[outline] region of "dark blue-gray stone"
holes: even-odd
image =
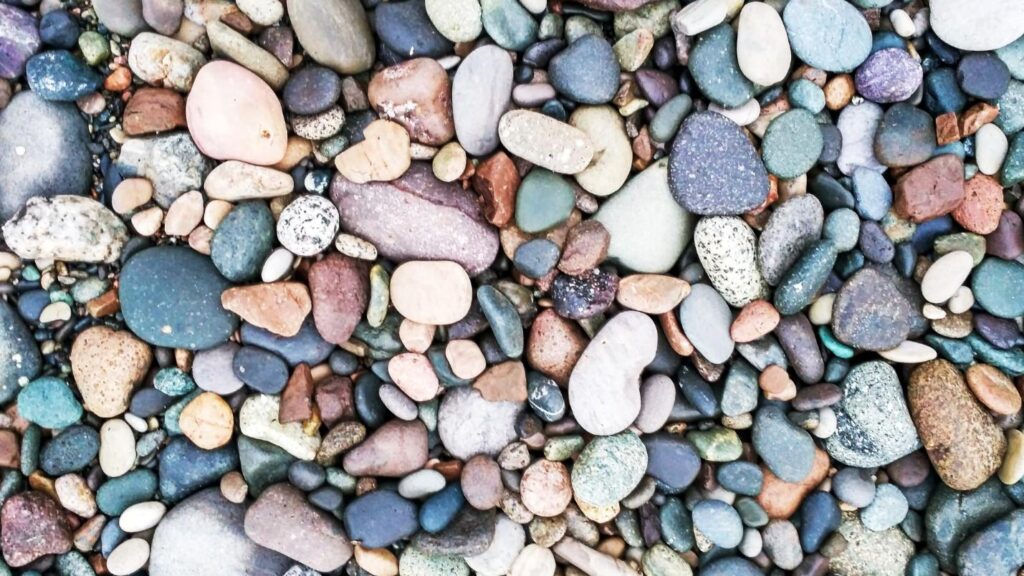
[[[603,104],[611,101],[619,87],[619,66],[611,46],[604,38],[596,35],[588,34],[574,41],[571,45],[551,59],[548,68],[549,81],[561,95],[581,104]]]
[[[175,503],[203,488],[213,485],[226,473],[239,467],[239,459],[238,452],[233,444],[214,450],[204,450],[197,447],[184,437],[174,437],[160,454],[158,471],[160,493],[165,501]]]
[[[659,516],[663,541],[678,553],[685,553],[695,546],[695,537],[690,513],[680,498],[669,497],[659,511]]]
[[[688,68],[701,92],[710,100],[726,108],[737,108],[752,98],[756,92],[756,87],[740,72],[736,49],[736,33],[728,23],[723,23],[700,34],[690,49]]]
[[[528,241],[515,250],[513,262],[516,269],[528,277],[536,279],[544,277],[554,269],[558,262],[561,254],[558,245],[544,237]]]
[[[646,474],[654,479],[662,492],[669,494],[677,494],[682,492],[694,482],[701,465],[701,459],[693,445],[681,436],[663,433],[642,436],[642,440],[648,455]]]
[[[259,347],[274,353],[282,358],[291,366],[303,363],[314,366],[332,357],[332,371],[339,374],[350,374],[355,368],[338,370],[333,360],[336,354],[341,353],[348,354],[341,351],[334,352],[336,347],[322,338],[316,328],[311,314],[303,322],[299,331],[295,336],[285,337],[275,334],[265,329],[243,322],[240,329],[242,344]]]
[[[963,55],[957,67],[956,74],[958,84],[965,93],[980,100],[997,100],[1007,91],[1011,77],[1007,66],[997,55],[991,52],[973,52]]]
[[[323,485],[326,479],[326,473],[324,468],[312,461],[296,460],[288,467],[287,477],[290,483],[297,488],[305,492],[309,492],[318,488]]]
[[[998,479],[992,478],[976,489],[968,491],[956,491],[941,483],[936,487],[925,512],[926,540],[928,548],[938,559],[942,569],[950,573],[956,569],[956,554],[963,541],[1013,508],[1015,504],[1004,492]]]
[[[267,204],[262,201],[246,201],[235,206],[219,224],[212,238],[210,248],[210,257],[214,265],[223,276],[233,282],[244,282],[257,279],[264,263],[273,250],[276,224]]]
[[[702,414],[707,417],[713,417],[718,410],[718,404],[715,394],[710,385],[695,368],[684,364],[678,371],[676,379],[679,390],[690,404]]]
[[[961,113],[966,106],[968,99],[957,83],[955,70],[945,67],[941,67],[930,71],[924,77],[924,104],[926,109],[937,115],[949,112]]]
[[[141,251],[128,260],[121,273],[119,291],[122,312],[128,326],[137,336],[156,346],[199,350],[213,347],[226,341],[238,326],[238,317],[221,306],[220,294],[231,285],[217,270],[209,259],[189,248],[178,246],[160,246]]]
[[[35,377],[41,368],[41,357],[38,346],[31,333],[14,308],[5,301],[0,300],[0,356],[3,360],[0,364],[0,404],[6,404],[12,400],[21,389],[21,385]]]
[[[755,416],[752,433],[752,438],[754,449],[773,473],[784,481],[793,483],[800,482],[809,475],[813,467],[815,452],[814,440],[807,431],[799,428],[789,421],[784,412],[776,406],[768,405],[760,408]]]
[[[144,468],[139,468],[119,477],[109,479],[100,486],[96,493],[96,500],[98,508],[105,514],[109,516],[118,516],[127,508],[137,503],[152,500],[158,490],[158,476],[151,470]]]
[[[242,346],[235,355],[232,362],[233,371],[236,377],[255,390],[265,394],[276,394],[281,392],[288,380],[289,372],[287,365],[280,357],[268,351],[252,346]]]
[[[928,112],[906,103],[901,102],[893,105],[885,112],[876,130],[874,142],[874,152],[879,162],[888,167],[908,167],[917,165],[926,161],[933,156],[936,145],[935,122]]]
[[[761,159],[741,128],[724,116],[713,112],[698,112],[689,116],[684,122],[672,146],[669,167],[669,186],[675,200],[691,213],[703,215],[739,215],[758,207],[767,197],[769,189],[768,176]]]
[[[862,218],[879,221],[885,216],[892,204],[893,199],[892,190],[882,174],[874,170],[859,166],[854,169],[852,176],[853,193],[856,199],[856,211]]]
[[[807,553],[817,552],[825,541],[840,525],[842,518],[841,511],[835,499],[827,492],[815,490],[802,503],[800,509],[800,539],[803,550]]]
[[[371,428],[380,427],[390,416],[390,412],[380,399],[379,390],[382,384],[381,380],[371,372],[364,372],[356,381],[353,390],[353,394],[356,411],[361,421]]]
[[[841,501],[856,508],[863,508],[869,505],[874,498],[876,487],[871,469],[847,467],[842,469],[833,477],[832,492]]]
[[[39,22],[39,36],[45,44],[55,47],[69,50],[74,48],[77,44],[81,29],[74,17],[65,9],[57,9],[43,14]]]
[[[92,173],[92,157],[89,147],[91,139],[86,124],[74,104],[47,101],[31,91],[25,90],[15,95],[6,108],[0,112],[0,166],[4,167],[0,172],[0,221],[6,221],[16,214],[30,197],[52,197],[58,194],[81,195],[90,188]]]
[[[76,425],[67,428],[44,446],[40,455],[40,466],[42,470],[52,477],[83,470],[98,454],[100,444],[99,433],[93,428],[82,425]]]
[[[170,406],[175,403],[176,399],[152,387],[146,387],[137,390],[132,396],[129,408],[129,412],[142,418],[148,418],[160,414]]]
[[[871,29],[861,13],[844,0],[790,0],[784,9],[783,18],[792,50],[805,64],[830,72],[850,72],[861,64],[870,54],[872,43]]]
[[[406,1],[381,3],[374,12],[374,28],[378,36],[385,46],[403,59],[423,57],[436,58],[452,53],[453,44],[438,32],[431,22],[426,11],[424,0],[404,0]]]
[[[286,108],[293,113],[303,115],[309,115],[318,114],[331,108],[340,97],[342,92],[342,81],[339,75],[331,69],[313,64],[304,67],[290,75],[282,93],[282,100]]]
[[[66,50],[53,50],[35,55],[27,61],[25,74],[28,83],[33,92],[43,99],[64,102],[72,102],[99,89],[103,82],[103,78],[83,62]]]
[[[838,255],[833,242],[829,240],[819,240],[810,245],[791,268],[783,276],[774,295],[774,304],[780,314],[787,315],[797,314],[812,303],[828,279]]]
[[[699,571],[700,576],[762,576],[762,572],[757,566],[747,559],[738,557],[729,557],[712,561],[703,567]]]
[[[879,223],[871,220],[866,220],[861,222],[861,226],[858,243],[858,247],[867,260],[877,263],[888,263],[895,257],[895,247]]]
[[[476,295],[481,310],[486,318],[494,336],[504,355],[510,358],[517,358],[522,355],[524,344],[524,332],[521,320],[514,304],[501,291],[490,285],[485,285],[478,288]]]
[[[957,566],[960,576],[980,576],[1009,575],[1015,573],[1024,563],[1024,540],[1020,536],[1024,529],[1024,510],[1018,509],[1010,513],[981,531],[966,539],[960,547],[957,557]]]
[[[344,521],[346,532],[351,539],[359,541],[365,546],[373,548],[390,546],[395,543],[414,534],[418,530],[417,509],[416,504],[403,498],[395,492],[383,489],[374,491],[353,500],[345,510]]]
[[[527,375],[528,402],[533,412],[546,422],[555,422],[559,420],[565,415],[566,407],[565,397],[561,389],[553,380],[539,373],[530,371]]]
[[[753,463],[741,460],[721,464],[716,471],[716,478],[722,487],[737,494],[751,496],[757,496],[761,491],[763,484],[763,473],[758,465]]]

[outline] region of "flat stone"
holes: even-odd
[[[397,311],[406,318],[422,324],[437,325],[445,325],[452,324],[462,319],[469,311],[473,297],[471,282],[465,270],[456,262],[434,261],[409,261],[396,268],[391,277],[390,291],[391,299]]]
[[[811,113],[801,109],[795,109],[784,113],[776,118],[769,124],[762,141],[762,155],[767,171],[780,178],[791,179],[805,175],[817,162],[821,154],[824,143],[821,129]]]
[[[418,528],[416,504],[389,490],[376,490],[353,500],[346,508],[344,514],[345,529],[351,539],[359,542],[364,546],[374,548],[386,547],[405,538],[412,536]]]
[[[239,466],[238,452],[233,444],[216,450],[204,450],[196,446],[183,436],[178,436],[171,440],[159,454],[159,492],[167,503],[174,504],[204,488],[216,484],[223,475]],[[136,490],[143,493],[148,492],[148,486],[136,479],[140,484]],[[98,495],[100,510],[107,511]],[[153,496],[137,499],[142,501]],[[125,504],[122,510],[130,504]],[[109,496],[115,497],[116,493]]]
[[[712,287],[705,284],[696,284],[691,287],[691,293],[683,302],[679,310],[680,324],[695,348],[710,362],[717,364],[725,363],[733,353],[734,345],[729,333],[732,320],[732,314],[727,303]]]
[[[386,48],[404,58],[418,56],[438,58],[451,52],[452,44],[432,25],[423,0],[410,1],[378,6],[374,15],[374,31]]]
[[[756,412],[752,434],[754,449],[774,474],[784,481],[794,483],[802,481],[812,473],[815,456],[815,447],[813,439],[808,432],[791,423],[780,409],[770,406],[763,406]]]
[[[151,32],[141,32],[132,40],[128,54],[128,64],[134,74],[148,84],[159,87],[167,87],[180,92],[189,92],[200,68],[207,62],[203,54],[186,43]]]
[[[866,528],[860,521],[856,512],[848,512],[843,514],[843,520],[837,533],[846,539],[847,547],[831,558],[829,567],[838,576],[903,576],[914,550],[914,543],[897,527],[878,532]]]
[[[783,16],[792,49],[795,55],[808,65],[830,72],[851,72],[868,57],[872,44],[871,30],[867,22],[859,11],[844,0],[797,0],[786,5]]]
[[[14,567],[22,567],[48,554],[64,554],[72,548],[71,530],[60,506],[48,496],[41,492],[30,491],[13,495],[5,501],[0,517],[0,524],[3,534],[0,544],[5,562]]]
[[[995,258],[987,258],[974,270],[971,282],[971,286],[977,303],[988,313],[1001,318],[1015,318],[1024,314],[1024,299],[1020,295],[1019,288],[1024,282],[1024,266],[1012,261]]]
[[[708,99],[717,104],[729,108],[738,108],[754,96],[755,86],[742,74],[737,57],[737,42],[736,33],[732,27],[726,24],[721,24],[697,36],[697,40],[690,48],[688,68],[693,77],[694,81]]]
[[[893,206],[897,214],[918,223],[952,212],[963,202],[965,194],[962,163],[959,158],[953,155],[942,155],[933,159],[903,175],[898,181],[894,189],[896,200]]]
[[[538,166],[560,174],[576,174],[583,171],[589,166],[594,154],[594,149],[589,137],[582,131],[541,113],[528,110],[516,110],[504,113],[499,123],[498,134],[501,142],[509,152]]]
[[[435,60],[428,58],[416,58],[384,69],[374,75],[369,84],[367,94],[369,102],[382,118],[394,121],[405,127],[413,141],[432,146],[440,146],[452,139],[455,133],[455,127],[452,115],[452,92],[446,72]]]
[[[310,267],[308,276],[313,308],[313,315],[318,333],[327,341],[336,344],[347,342],[362,318],[369,300],[369,285],[368,274],[365,267],[360,261],[341,255],[330,254]]]
[[[328,572],[338,569],[352,557],[353,549],[338,520],[309,504],[304,493],[288,484],[277,484],[263,491],[245,513],[244,528],[246,536],[259,545],[275,551],[318,571]]]
[[[616,504],[630,493],[639,483],[647,469],[648,459],[646,448],[636,435],[628,431],[616,435],[597,437],[590,442],[577,459],[572,470],[572,486],[577,499],[593,506],[607,506]]]
[[[456,71],[452,82],[451,97],[455,130],[459,142],[469,155],[482,156],[493,152],[499,144],[498,127],[500,119],[510,106],[513,77],[513,68],[511,59],[506,51],[495,46],[481,46],[465,57]]]
[[[322,441],[318,433],[307,434],[300,422],[284,423],[279,422],[280,402],[279,397],[260,394],[251,396],[244,403],[238,414],[239,428],[242,433],[249,437],[265,441],[278,446],[297,458],[304,460],[313,460]]]
[[[79,333],[72,346],[69,359],[77,388],[82,397],[85,410],[104,418],[112,418],[125,412],[128,408],[130,397],[134,389],[146,375],[152,360],[152,353],[150,348],[128,331],[115,331],[105,326],[93,326]]]
[[[0,64],[0,78],[14,80],[21,76],[25,69],[26,61],[39,50],[41,43],[39,31],[39,24],[32,15],[12,5],[5,5],[0,8],[0,29],[5,39],[3,49],[4,56]]]
[[[370,70],[376,58],[375,43],[365,11],[358,0],[332,0],[324,2],[317,0],[298,0],[287,4],[288,14],[298,41],[309,55],[317,62],[342,74],[350,75]]]
[[[886,111],[878,125],[875,134],[874,150],[875,156],[882,165],[896,168],[915,166],[924,162],[931,158],[936,146],[935,120],[928,113],[907,103],[900,102],[892,106]],[[930,165],[939,159],[935,159],[924,166]],[[948,159],[952,156],[944,156]]]
[[[284,337],[294,337],[300,330],[304,320],[311,310],[312,306],[308,290],[303,284],[295,282],[278,282],[251,286],[233,287],[226,290],[221,294],[221,303],[224,308],[239,315],[244,321]]]
[[[610,44],[598,35],[586,35],[574,41],[564,50],[551,59],[548,68],[549,79],[557,91],[567,97],[582,104],[603,104],[609,102],[614,96],[618,88],[619,78],[618,64]]]
[[[925,511],[925,534],[928,548],[936,557],[943,570],[956,570],[957,552],[964,540],[981,532],[983,528],[998,519],[1013,507],[1013,501],[1007,496],[998,480],[993,478],[975,489],[963,492],[954,490],[941,483],[937,485]]]
[[[23,259],[52,259],[70,262],[112,262],[118,259],[128,235],[126,226],[115,214],[98,202],[89,198],[77,196],[56,196],[52,198],[33,198],[28,201],[24,209],[3,225],[3,236],[8,246]]]
[[[34,93],[46,100],[71,102],[98,90],[102,83],[102,77],[66,50],[52,50],[35,55],[29,59],[25,68],[26,80]]]
[[[174,132],[170,134],[140,138],[129,138],[123,143],[117,166],[123,176],[145,178],[151,182],[154,190],[154,200],[162,207],[167,208],[179,197],[189,191],[204,188],[204,179],[213,166],[213,162],[202,155],[187,133],[183,132]]]
[[[857,70],[855,80],[858,93],[869,100],[879,103],[892,103],[908,100],[921,85],[923,78],[923,71],[920,63],[906,51],[898,48],[887,48],[873,52]]]

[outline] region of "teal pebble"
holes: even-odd
[[[250,438],[246,436],[238,436],[238,449],[241,471],[250,489],[250,493],[255,496],[271,485],[286,479],[288,474],[288,467],[297,460],[281,448],[267,442]]]
[[[756,87],[742,73],[739,68],[736,49],[736,33],[728,23],[723,23],[699,35],[696,42],[690,50],[689,70],[702,93],[710,100],[726,108],[736,108],[743,105],[756,94]]]
[[[791,104],[804,109],[813,114],[817,114],[825,108],[826,102],[825,96],[823,90],[813,82],[804,78],[800,78],[792,83],[789,87],[788,93]]]
[[[766,525],[769,520],[768,514],[756,500],[748,497],[742,497],[737,500],[734,505],[744,525],[749,527],[758,528]]]
[[[827,326],[819,326],[817,331],[820,339],[825,346],[831,353],[840,358],[847,359],[852,358],[855,352],[854,349],[838,341]]]
[[[985,362],[994,366],[1011,377],[1016,377],[1024,375],[1024,351],[1017,347],[1004,350],[993,346],[980,336],[972,333],[965,339],[978,358]]]
[[[0,507],[10,497],[16,493],[23,491],[24,487],[24,477],[16,470],[9,470],[4,472],[0,481]]]
[[[692,98],[686,94],[680,94],[671,98],[658,109],[649,125],[649,130],[652,140],[659,143],[667,143],[676,135],[683,121],[692,109]]]
[[[853,250],[841,254],[837,259],[835,271],[842,278],[848,278],[865,266],[866,259],[863,253],[859,250]]]
[[[1018,80],[1024,80],[1024,35],[1021,38],[1002,48],[995,50],[996,55],[1007,67],[1012,77]]]
[[[522,355],[524,344],[524,334],[522,323],[514,305],[507,297],[491,285],[484,285],[477,289],[477,299],[481,310],[488,322],[499,346],[507,358],[517,358]]]
[[[633,510],[627,509],[623,509],[616,517],[614,521],[616,527],[620,535],[629,547],[642,547],[644,543],[637,513]]]
[[[1014,136],[1011,142],[1002,168],[1001,179],[1003,186],[1009,188],[1024,181],[1024,131]]]
[[[837,258],[837,253],[832,242],[828,240],[822,240],[814,243],[803,253],[797,261],[787,272],[778,286],[774,296],[774,303],[780,314],[787,315],[796,314],[812,303],[820,290],[828,279]]]
[[[39,465],[39,459],[42,436],[42,431],[40,427],[34,424],[30,424],[22,434],[20,450],[20,467],[21,473],[27,477],[36,471]]]
[[[97,576],[88,560],[79,552],[73,550],[65,554],[58,556],[55,563],[56,572],[61,576]]]
[[[175,397],[185,395],[196,389],[196,384],[190,375],[176,367],[168,367],[158,371],[154,378],[154,387],[161,392],[169,396]]]
[[[1021,131],[1024,127],[1024,82],[1016,81],[1011,81],[1007,90],[996,102],[1000,110],[998,115],[994,123],[1008,135]]]
[[[938,560],[930,553],[925,552],[913,556],[907,566],[906,572],[906,576],[939,576],[940,570]]]
[[[81,405],[68,385],[64,380],[49,376],[34,380],[22,389],[17,401],[18,412],[21,417],[44,428],[55,429],[64,428],[79,421],[84,413]]]
[[[971,345],[963,340],[947,338],[934,334],[929,334],[925,336],[925,342],[930,346],[935,349],[939,356],[964,368],[974,361],[974,352]]]
[[[689,511],[681,499],[674,497],[668,497],[659,511],[659,518],[661,522],[662,540],[678,553],[682,554],[691,550],[696,544],[692,521]]]
[[[973,270],[971,286],[977,303],[990,314],[1003,318],[1011,319],[1024,315],[1024,266],[1014,261],[1010,261],[989,257]]]
[[[522,181],[517,194],[515,216],[517,226],[524,232],[530,234],[543,232],[564,223],[569,217],[575,205],[575,194],[571,185],[564,177],[542,168],[534,168]]]
[[[779,178],[788,179],[796,178],[808,172],[815,164],[820,156],[824,144],[824,140],[820,129],[812,114],[803,109],[793,109],[775,118],[768,127],[762,142],[762,156],[767,170]]]
[[[502,48],[515,51],[522,51],[537,39],[538,27],[537,23],[526,9],[516,0],[484,0],[481,2],[483,27],[489,37]]]
[[[227,214],[218,226],[211,241],[210,256],[214,265],[225,278],[234,282],[243,282],[257,279],[265,261],[272,251],[275,237],[275,221],[266,203],[261,201],[246,201],[238,204]]]

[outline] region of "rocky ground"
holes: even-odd
[[[0,0],[0,575],[121,576],[505,576],[1012,576],[1024,574],[1024,333],[1024,0],[189,0]]]

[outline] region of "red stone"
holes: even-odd
[[[481,197],[484,214],[488,222],[499,227],[503,227],[509,223],[514,213],[516,194],[521,179],[514,163],[508,155],[500,151],[478,165],[471,181],[474,189]]]
[[[24,566],[46,555],[67,553],[72,548],[72,534],[63,510],[54,500],[40,492],[28,491],[11,496],[4,504],[0,513],[0,543],[5,561],[12,567]]]
[[[364,263],[360,261],[341,254],[331,254],[310,266],[308,277],[313,306],[313,315],[316,328],[324,339],[335,344],[342,344],[348,341],[367,308],[369,293],[369,283],[368,272]]]
[[[351,379],[345,376],[332,375],[322,381],[316,386],[315,401],[320,413],[320,418],[326,426],[332,427],[337,423],[344,420],[354,420],[356,417],[352,383]]]
[[[299,364],[294,370],[282,393],[279,412],[279,419],[280,423],[300,422],[309,419],[313,414],[312,398],[313,394],[313,381],[310,368],[305,364]]]
[[[129,136],[137,136],[158,133],[186,127],[185,100],[182,96],[173,90],[162,88],[141,88],[128,100],[123,115],[122,124],[125,134]]]
[[[894,208],[898,215],[920,223],[952,212],[964,201],[965,193],[963,163],[956,155],[946,154],[932,159],[908,172],[899,179],[894,190],[895,194]]]

